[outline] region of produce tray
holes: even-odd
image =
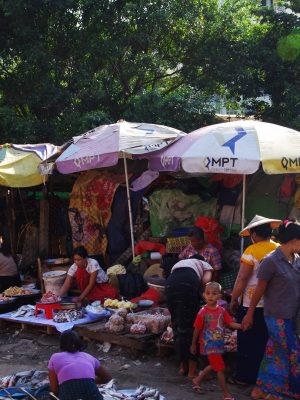
[[[131,349],[135,354],[139,351],[148,351],[155,347],[155,341],[160,335],[153,334],[149,333],[142,334],[120,333],[112,333],[107,331],[105,327],[105,321],[101,321],[93,323],[86,325],[77,325],[74,329],[82,336],[101,342],[107,342]]]
[[[33,292],[29,294],[23,294],[11,296],[13,298],[25,298],[27,299],[32,297],[41,295],[41,291],[37,289],[29,289]]]

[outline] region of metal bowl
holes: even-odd
[[[78,308],[77,304],[75,303],[67,302],[69,303],[65,302],[66,303],[62,302],[60,303],[61,305],[61,309],[64,310],[69,310]]]

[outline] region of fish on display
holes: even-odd
[[[122,390],[118,391],[114,380],[112,380],[105,385],[101,385],[99,388],[99,392],[103,395],[104,400],[157,400],[162,399],[158,390],[141,385],[136,390],[129,394],[123,393],[122,394]],[[125,389],[124,392],[128,392]]]

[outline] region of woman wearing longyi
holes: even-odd
[[[73,301],[80,302],[85,299],[92,301],[99,300],[103,302],[105,298],[110,298],[114,299],[118,297],[118,294],[116,289],[108,283],[108,277],[96,260],[89,258],[86,250],[82,245],[74,249],[73,254],[74,264],[69,268],[65,282],[60,290],[59,295],[63,296],[71,287],[73,279],[75,278],[81,292],[79,296],[73,298]]]
[[[237,322],[241,322],[248,310],[252,296],[255,290],[257,283],[257,273],[261,260],[268,254],[276,249],[280,245],[271,240],[272,229],[278,227],[282,222],[281,220],[271,219],[256,215],[244,229],[240,232],[240,236],[250,236],[252,244],[246,248],[241,257],[240,269],[231,295],[230,311],[235,315]],[[264,318],[263,309],[263,298],[257,305],[254,314],[253,323],[252,328],[244,332],[240,329],[237,333],[237,357],[236,370],[235,375],[227,379],[230,383],[234,383],[238,385],[244,385],[255,384],[260,364],[263,357],[268,337],[267,329]]]
[[[264,356],[260,366],[256,386],[251,393],[252,399],[267,399],[271,400],[286,399],[300,399],[300,344],[296,329],[296,317],[299,311],[300,303],[300,224],[293,220],[286,220],[279,228],[279,234],[278,238],[281,245],[261,262],[257,275],[258,282],[247,313],[242,322],[243,329],[248,329],[252,326],[255,309],[262,296],[264,296],[264,314],[269,336]]]

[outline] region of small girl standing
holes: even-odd
[[[235,323],[231,317],[225,309],[218,305],[218,301],[221,297],[221,285],[216,282],[210,282],[205,285],[205,290],[203,294],[206,304],[199,312],[194,323],[194,330],[191,348],[191,353],[196,355],[197,349],[197,342],[199,337],[200,347],[200,354],[207,356],[208,365],[201,371],[197,377],[193,379],[193,389],[198,392],[202,393],[201,383],[206,376],[211,370],[216,371],[219,383],[223,392],[224,400],[235,400],[229,392],[225,380],[225,373],[224,375],[225,366],[222,355],[224,352],[224,330],[226,325],[233,329],[241,329],[241,324]]]

